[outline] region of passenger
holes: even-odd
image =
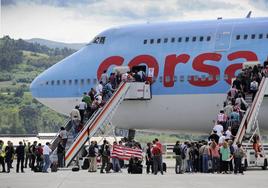
[[[185,157],[187,164],[186,172],[188,172],[192,173],[193,171],[193,167],[194,153],[191,143],[187,143],[186,158]]]
[[[64,141],[62,140],[58,143],[57,150],[57,155],[58,161],[57,159],[58,166],[59,168],[63,168],[64,166],[64,158],[65,150]]]
[[[214,141],[216,140],[212,140],[211,145],[210,143],[210,147],[212,162],[212,173],[216,173],[215,172],[219,173],[220,171],[220,160],[219,147],[217,143]]]
[[[234,170],[234,174],[237,174],[237,171],[243,175],[244,175],[242,165],[242,160],[244,156],[245,158],[245,151],[243,149],[241,144],[239,144],[241,143],[237,144],[237,148],[234,152],[234,163],[235,165]]]
[[[37,166],[40,166],[38,167],[42,166],[43,162],[43,148],[41,144],[42,143],[39,143],[36,150],[36,158]]]
[[[104,85],[108,82],[109,78],[108,80],[107,70],[103,70],[105,71],[103,72],[100,79],[103,85]]]
[[[66,129],[63,127],[60,128],[59,136],[60,138],[63,142],[62,142],[64,149],[66,146],[68,138]]]
[[[232,130],[231,126],[228,126],[228,128],[225,132],[225,136],[226,134],[225,138],[228,140],[232,140],[234,137],[234,135],[232,135]]]
[[[77,106],[71,111],[70,115],[72,123],[72,128],[73,138],[75,139],[76,136],[78,132],[77,133],[78,126],[81,120],[81,118],[80,113],[78,109],[79,109],[79,106]]]
[[[93,103],[93,101],[94,101],[96,93],[98,93],[93,89],[95,88],[91,88],[91,89],[88,94],[88,95]]]
[[[7,173],[10,173],[10,169],[12,168],[11,164],[12,158],[15,152],[13,146],[12,148],[12,143],[13,142],[9,141],[6,143],[8,144],[5,148],[5,161],[7,164]]]
[[[34,170],[36,158],[36,153],[37,145],[37,141],[34,141],[32,145],[30,146],[29,151],[29,152],[31,156],[31,161],[30,166],[31,170]]]
[[[97,170],[97,160],[98,150],[98,146],[96,141],[91,141],[91,143],[89,147],[88,155],[89,159],[89,167],[88,172],[96,172]]]
[[[238,98],[236,98],[235,102],[236,106],[237,104],[238,106],[241,110],[246,111],[248,106],[248,105],[240,93],[238,96]]]
[[[222,125],[223,127],[223,131],[226,131],[227,127],[226,126],[227,120],[227,116],[224,112],[224,110],[220,110],[220,112],[217,116],[217,119],[218,123]]]
[[[127,81],[128,82],[134,82],[135,80],[133,76],[133,73],[132,72],[128,72]]]
[[[31,163],[31,155],[29,151],[29,149],[31,145],[31,144],[29,141],[25,147],[25,163],[24,168],[27,168],[28,166],[28,160],[30,165]]]
[[[121,75],[121,79],[123,82],[127,82],[128,80],[128,73],[124,73]]]
[[[161,158],[161,154],[162,156],[161,150],[159,146],[158,144],[157,146],[157,141],[155,140],[154,139],[152,148],[153,160],[154,169],[154,173],[156,176],[158,172],[160,169],[160,171],[163,176],[163,168]]]
[[[115,73],[111,73],[109,79],[109,80],[111,84],[113,89],[116,89],[117,87],[116,77]]]
[[[256,78],[254,78],[252,82],[250,84],[250,90],[252,94],[252,103],[258,90],[258,86],[259,87],[257,80],[256,82]]]
[[[143,71],[140,69],[137,74],[140,76],[142,82],[145,82],[146,80],[146,76],[144,72],[145,71]]]
[[[231,101],[229,101],[226,106],[225,106],[223,110],[224,110],[224,115],[225,113],[227,117],[229,120],[231,112],[233,111],[233,107]]]
[[[216,130],[217,131],[217,135],[220,137],[222,135],[223,131],[223,126],[219,123],[221,122],[216,121],[218,122],[214,125],[213,130]]]
[[[220,136],[219,141],[219,143],[218,143],[220,147],[224,144],[226,138],[226,134],[224,133]]]
[[[228,174],[228,166],[230,158],[230,150],[228,146],[228,143],[226,142],[224,142],[223,146],[221,146],[220,150],[222,165],[221,164],[222,169],[221,170],[223,174]]]
[[[198,172],[199,170],[199,153],[197,143],[192,143],[193,153],[194,154],[193,161],[193,170],[194,172]]]
[[[116,76],[116,88],[119,86],[122,81],[122,77],[119,71],[118,73],[117,71]]]
[[[81,121],[79,122],[84,123],[84,116],[87,109],[87,105],[85,101],[82,99],[83,100],[79,103],[78,107],[79,105],[79,111],[81,119]]]
[[[122,172],[121,169],[119,161],[120,160],[116,157],[112,157],[112,161],[113,171],[114,173],[118,172]],[[114,142],[113,145],[117,145],[117,142]]]
[[[256,158],[261,157],[263,157],[261,151],[260,139],[259,135],[255,134],[253,137],[253,148],[255,152],[255,156]]]
[[[182,167],[181,168],[182,172],[186,172],[187,166],[186,156],[187,146],[188,142],[185,141],[185,142],[181,144],[181,151],[182,165],[181,164]]]
[[[231,140],[229,140],[225,139],[227,140],[230,151],[230,155],[229,166],[229,172],[232,173],[233,171],[233,160],[234,150],[233,141]]]
[[[213,139],[218,145],[219,141],[219,135],[217,134],[217,130],[215,129],[213,129],[212,134],[209,136],[208,141],[212,141]]]
[[[233,82],[234,87],[235,86],[237,90],[242,91],[242,89],[241,82],[238,78],[237,76]]]
[[[139,75],[137,70],[136,69],[133,75],[133,79],[134,77],[135,82],[142,82],[142,79],[140,75]]]
[[[202,172],[204,173],[208,173],[208,162],[210,155],[211,157],[210,148],[207,142],[204,142],[204,145],[201,147],[203,147],[202,164],[203,169]]]
[[[4,143],[1,139],[0,142],[0,165],[2,165],[2,172],[6,172],[5,167],[5,150]]]
[[[104,167],[107,174],[108,173],[109,173],[108,165],[109,165],[110,152],[109,143],[105,140],[104,140],[100,150],[100,152],[102,164],[101,168],[100,173],[104,173],[103,169],[104,171]]]
[[[47,171],[50,165],[50,160],[49,156],[52,151],[50,148],[50,144],[48,141],[45,146],[44,145],[43,149],[44,163],[42,171],[44,173],[48,173],[48,171]]]
[[[102,94],[103,88],[103,83],[101,80],[96,86],[96,93],[95,97],[97,95]]]
[[[107,101],[112,97],[113,93],[115,90],[113,89],[110,81],[106,82],[108,83],[103,87],[103,92],[104,100]]]
[[[88,93],[84,92],[82,100],[84,100],[84,101],[87,105],[86,114],[88,114],[88,119],[90,117],[89,114],[90,114],[92,101],[90,96],[86,94]]]
[[[182,169],[181,171],[182,163],[181,152],[181,148],[180,141],[177,141],[175,145],[174,146],[173,151],[175,154],[176,162],[175,166],[175,170],[176,174],[182,174]]]
[[[124,166],[124,160],[123,159],[119,159],[120,167],[123,168]],[[123,146],[123,143],[121,139],[119,142],[120,147],[121,146]]]
[[[232,98],[236,98],[238,94],[238,90],[236,89],[236,85],[233,84],[231,89],[229,90],[228,95],[229,96]]]
[[[150,172],[150,168],[151,170],[152,175],[153,173],[153,165],[152,150],[151,152],[152,148],[152,144],[151,143],[147,143],[146,156],[145,155],[146,159],[146,167],[147,165],[146,170],[147,174],[151,173]]]

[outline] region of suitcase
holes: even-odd
[[[132,170],[132,172],[130,173],[135,174],[142,174],[143,168],[143,166],[141,165],[133,165]]]
[[[163,162],[162,165],[164,173],[165,172],[167,172],[167,168],[166,163]]]
[[[109,172],[113,167],[112,163],[108,163],[107,167],[105,169],[106,172]]]
[[[42,172],[42,167],[40,166],[34,166],[33,169],[34,172]]]
[[[89,168],[89,159],[87,158],[85,158],[83,162],[82,169],[85,170]]]
[[[52,162],[51,168],[51,172],[57,172],[58,168],[58,165],[55,161],[53,164]]]

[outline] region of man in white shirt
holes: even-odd
[[[225,133],[226,134],[225,139],[229,139],[228,140],[232,139],[233,136],[231,132],[231,126],[229,126]]]
[[[220,138],[222,136],[223,128],[223,126],[217,122],[218,123],[214,125],[213,130],[216,130],[217,132],[217,134]]]
[[[82,100],[79,104],[78,107],[79,105],[79,111],[81,118],[81,123],[85,122],[84,121],[84,115],[87,108],[87,105],[83,99]]]
[[[103,89],[103,83],[104,82],[100,81],[99,84],[96,85],[96,90],[95,88],[96,92],[96,95],[98,95],[102,93]]]
[[[219,143],[218,143],[220,147],[222,146],[225,141],[226,137],[226,134],[225,133],[221,135],[219,139]]]
[[[252,95],[252,101],[253,101],[258,90],[258,83],[255,78],[254,79],[250,84],[250,88]]]
[[[47,169],[48,169],[50,165],[50,161],[49,156],[52,151],[49,146],[50,146],[50,144],[48,141],[45,146],[43,148],[44,164],[42,172],[44,173],[48,173]]]
[[[73,136],[75,139],[77,132],[77,128],[81,120],[81,118],[80,113],[78,109],[79,109],[79,106],[77,106],[71,111],[70,115],[72,124],[72,130]]]

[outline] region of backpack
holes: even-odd
[[[254,91],[258,90],[258,85],[256,81],[253,81],[252,83],[251,81],[250,88],[253,92]]]
[[[235,158],[243,158],[244,157],[244,153],[242,149],[240,148],[239,148],[235,150],[234,155]]]

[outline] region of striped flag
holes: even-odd
[[[137,157],[138,159],[142,159],[142,150],[137,148],[133,149],[135,148],[130,148],[125,146],[117,145],[113,145],[113,147],[111,155],[112,158],[117,158],[123,160],[128,160],[132,157]]]

